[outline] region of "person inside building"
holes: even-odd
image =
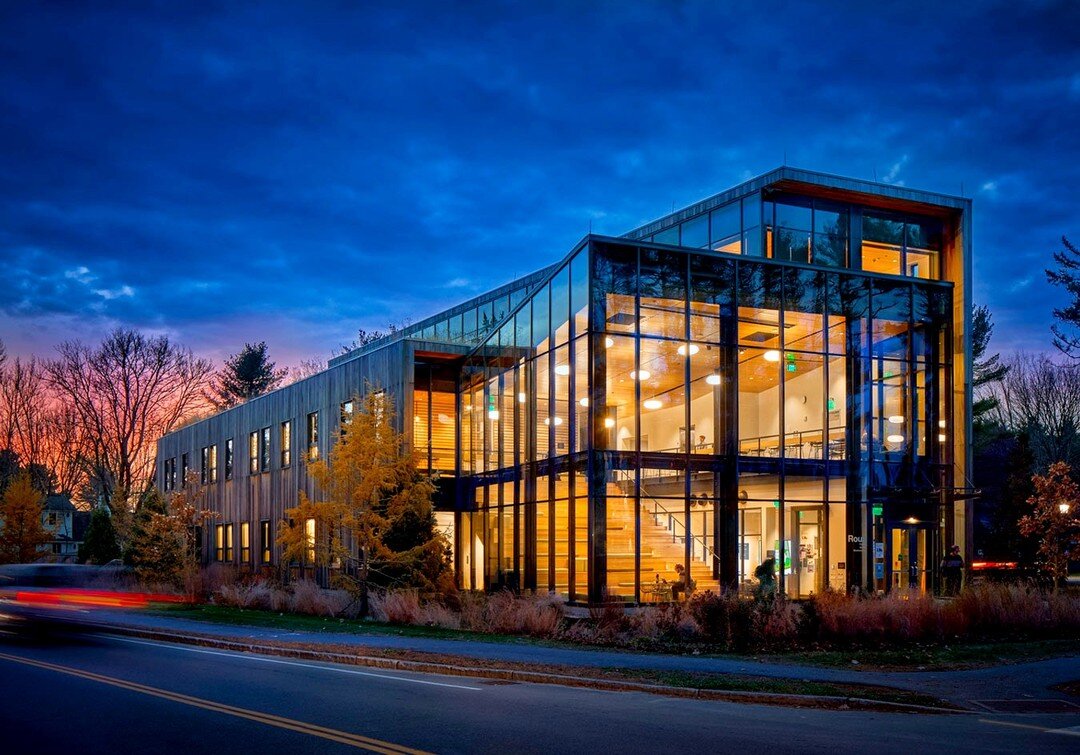
[[[952,545],[940,566],[943,582],[943,591],[945,596],[954,596],[959,594],[962,585],[965,563],[960,553],[959,545]]]
[[[671,584],[671,589],[672,599],[677,602],[680,598],[680,593],[684,599],[689,593],[691,588],[691,584],[685,569],[684,565],[680,563],[674,566],[676,574],[675,579]]]

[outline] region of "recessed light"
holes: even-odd
[[[589,405],[589,399],[588,397],[584,397],[579,400],[580,405],[584,407],[588,407]]]
[[[716,374],[711,374],[705,377],[706,383],[710,385],[719,385],[721,381],[720,375]]]
[[[566,376],[570,374],[570,366],[567,364],[561,364],[556,366],[554,370],[556,374],[562,376]]]
[[[615,345],[615,342],[613,338],[609,337],[605,337],[605,346],[606,348],[610,348]]]
[[[493,410],[488,411],[488,417],[493,420],[499,420],[499,414],[498,410]]]
[[[651,377],[651,373],[646,370],[641,370],[639,371],[632,371],[630,374],[630,378],[638,380],[647,380]]]
[[[896,434],[892,434],[887,436],[886,440],[890,443],[896,444],[903,443],[905,439],[903,435]]]
[[[781,357],[780,352],[776,350],[769,350],[763,353],[763,357],[766,361],[771,362],[779,362]]]
[[[904,417],[901,415],[893,415],[887,418],[890,424],[894,424],[898,425],[904,423]]]
[[[699,347],[695,344],[683,344],[678,347],[677,351],[679,355],[685,356],[689,353],[691,356],[696,354],[700,351]]]
[[[663,404],[660,400],[656,399],[648,399],[643,402],[643,407],[647,409],[653,410],[661,408]]]
[[[526,393],[522,392],[521,391],[518,395],[518,399],[519,403],[525,403],[527,399]]]
[[[615,426],[615,420],[610,417],[604,419],[604,424],[606,428],[611,428]]]

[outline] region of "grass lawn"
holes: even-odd
[[[888,649],[804,651],[771,655],[761,659],[830,667],[858,667],[870,670],[936,671],[968,669],[1041,660],[1080,653],[1080,638],[1065,639],[963,643],[947,645],[912,645]]]
[[[1038,660],[1080,653],[1080,638],[1005,642],[961,643],[949,645],[911,645],[887,649],[823,650],[751,654],[753,659],[762,661],[872,670],[936,671],[966,669]],[[582,649],[579,644],[502,634],[487,634],[433,627],[388,625],[375,622],[291,614],[212,605],[162,604],[154,609],[158,614],[219,624],[242,625],[300,632],[403,636],[468,641],[538,645]],[[670,652],[680,654],[715,655],[719,657],[744,657],[715,652],[709,645],[670,645]],[[606,650],[636,652],[625,648],[602,647]],[[662,647],[650,652],[663,652]]]

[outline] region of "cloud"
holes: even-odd
[[[135,293],[134,289],[127,285],[123,285],[115,289],[94,289],[92,292],[106,300],[111,300],[123,297],[133,297]]]
[[[79,266],[79,267],[65,271],[64,276],[69,279],[75,280],[83,284],[87,284],[94,280],[96,276],[91,275],[89,269],[84,266]]]
[[[4,65],[0,66],[0,137],[7,147],[0,186],[0,316],[30,324],[70,317],[94,327],[107,321],[168,330],[207,350],[233,354],[244,338],[301,345],[322,356],[358,326],[417,319],[561,258],[587,230],[616,235],[778,166],[786,154],[791,165],[948,193],[977,185],[974,220],[976,282],[999,317],[996,333],[1007,338],[1044,319],[1055,297],[1039,276],[1017,292],[1014,260],[1041,271],[1063,232],[1078,235],[1072,189],[1080,179],[1080,144],[1069,138],[1080,115],[1080,52],[1064,29],[1080,28],[1080,5],[947,4],[930,17],[888,4],[846,15],[845,25],[810,5],[732,10],[721,4],[560,4],[485,6],[421,2],[393,8],[351,6],[333,11],[272,1],[255,9],[234,5],[140,11],[20,7],[5,13]],[[882,46],[914,40],[902,58],[881,56]],[[807,56],[806,39],[829,39]],[[245,331],[214,325],[243,322]]]
[[[887,173],[883,176],[882,181],[885,183],[892,183],[896,185],[903,186],[905,182],[897,179],[902,168],[906,165],[909,160],[909,155],[905,154],[897,161],[893,164]]]

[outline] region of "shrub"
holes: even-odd
[[[414,625],[419,624],[422,613],[418,595],[415,591],[407,590],[373,593],[369,599],[372,616],[377,620],[393,624],[406,625]]]

